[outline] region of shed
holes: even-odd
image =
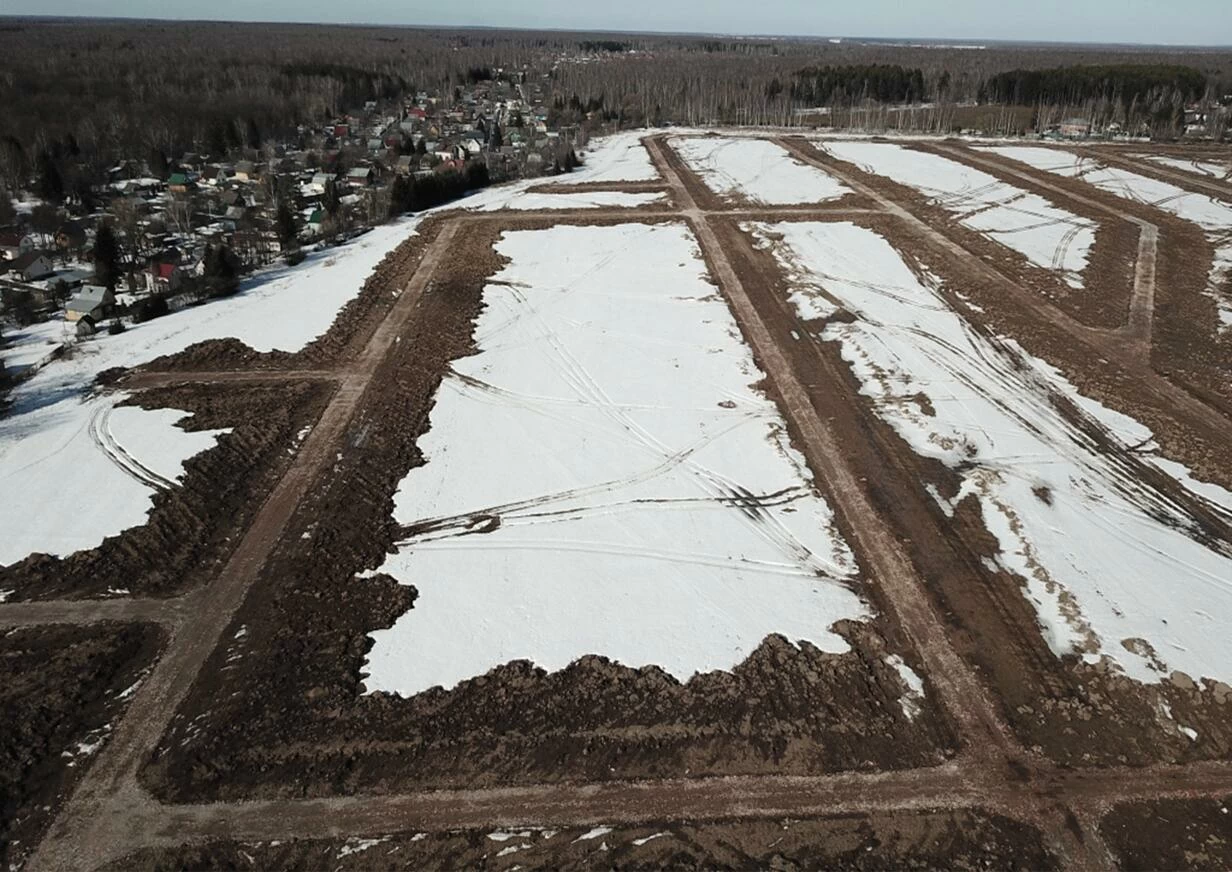
[[[85,285],[80,290],[68,303],[65,316],[67,321],[76,322],[87,316],[96,323],[108,314],[115,302],[114,292],[104,286],[92,285]]]

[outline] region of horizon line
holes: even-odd
[[[998,38],[929,36],[850,35],[813,33],[807,34],[745,33],[715,31],[629,30],[599,28],[537,27],[522,25],[492,25],[429,23],[385,23],[353,21],[261,20],[196,18],[162,18],[145,16],[12,13],[0,12],[0,20],[96,22],[138,22],[196,24],[280,25],[324,27],[379,28],[430,30],[506,31],[530,33],[591,34],[628,36],[714,38],[805,42],[817,40],[837,40],[841,42],[874,43],[878,42],[907,43],[902,47],[975,48],[989,45],[1008,46],[1049,46],[1221,51],[1232,51],[1232,44],[1109,42],[1074,40],[1010,40]]]

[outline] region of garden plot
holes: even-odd
[[[679,137],[671,139],[671,146],[692,170],[697,173],[711,190],[732,200],[767,205],[800,205],[836,200],[852,191],[818,168],[799,162],[778,144],[764,140],[714,137]]]
[[[659,180],[659,175],[641,141],[647,131],[628,131],[592,141],[590,150],[582,155],[584,165],[569,174],[549,179],[555,184],[643,182]]]
[[[665,192],[583,191],[556,194],[535,192],[523,192],[500,198],[489,198],[475,204],[467,203],[467,207],[479,211],[492,211],[505,209],[520,210],[596,209],[603,208],[635,208],[651,205],[667,205],[667,198]]]
[[[126,395],[112,394],[85,399],[74,396],[26,410],[24,414],[0,418],[0,491],[7,495],[0,503],[0,566],[11,564],[37,552],[62,557],[100,544],[107,537],[145,523],[155,493],[174,487],[183,473],[185,460],[214,446],[217,437],[228,430],[188,432],[177,426],[189,413],[173,409],[146,410],[134,407],[115,407]]]
[[[496,248],[509,262],[487,285],[475,332],[478,354],[458,360],[439,388],[428,433],[419,441],[426,462],[403,479],[395,499],[394,519],[403,527],[402,540],[380,570],[419,590],[415,606],[387,630],[376,631],[367,666],[367,689],[410,695],[438,685],[448,688],[509,661],[528,660],[552,672],[587,654],[604,655],[633,668],[655,663],[679,679],[736,665],[773,632],[836,653],[849,647],[831,627],[838,619],[863,619],[869,612],[852,588],[857,569],[773,403],[753,386],[761,377],[724,302],[707,278],[695,241],[684,226],[628,224],[507,232]]]
[[[1221,288],[1232,274],[1232,204],[1201,194],[1191,192],[1172,184],[1106,165],[1064,150],[1029,146],[995,146],[987,149],[999,155],[1060,176],[1080,179],[1102,190],[1127,200],[1158,208],[1201,227],[1215,248],[1214,261],[1210,272],[1208,292],[1218,303],[1220,320],[1224,328],[1232,327],[1232,300]]]
[[[1138,155],[1138,157],[1168,168],[1184,171],[1213,180],[1226,181],[1232,179],[1232,163],[1204,160],[1180,158],[1166,155]]]
[[[1043,197],[1023,191],[986,173],[945,157],[911,150],[897,144],[856,141],[828,141],[818,146],[838,159],[854,164],[870,174],[881,175],[921,192],[971,230],[984,234],[1024,256],[1034,265],[1055,272],[1072,288],[1081,288],[1090,250],[1095,238],[1096,223],[1059,208]]]
[[[821,336],[841,344],[842,354],[880,414],[919,454],[942,461],[960,477],[961,489],[953,500],[932,491],[945,512],[970,495],[978,500],[986,526],[1001,544],[996,564],[1022,578],[1050,647],[1058,654],[1079,653],[1092,662],[1104,656],[1137,680],[1158,681],[1177,669],[1195,678],[1232,679],[1232,547],[1225,541],[1202,544],[1196,520],[1181,502],[1143,482],[1146,459],[1131,451],[1102,451],[1096,435],[1124,448],[1151,436],[1143,426],[1080,395],[1051,368],[1011,343],[981,333],[948,306],[934,277],[918,278],[883,237],[849,223],[784,223],[750,226],[761,247],[770,247],[788,272],[795,302],[805,318],[838,304],[856,316],[852,323],[830,323]],[[1223,495],[1208,490],[1206,507],[1217,513]],[[1201,487],[1186,476],[1182,482],[1202,499]]]

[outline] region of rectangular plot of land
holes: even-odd
[[[741,663],[770,633],[810,642],[825,651],[844,652],[849,645],[829,628],[841,618],[861,619],[870,613],[852,587],[857,568],[802,458],[791,447],[778,409],[753,385],[762,378],[726,305],[707,277],[693,238],[683,225],[628,225],[508,232],[496,248],[509,264],[488,283],[474,337],[480,353],[456,362],[439,390],[428,433],[419,442],[427,463],[405,477],[395,500],[395,520],[404,527],[402,541],[381,570],[420,591],[415,607],[388,630],[374,631],[367,688],[411,695],[438,685],[448,688],[506,662],[524,659],[556,671],[584,654],[602,654],[630,667],[656,664],[679,679]]]
[[[711,137],[672,138],[670,145],[712,191],[730,200],[767,205],[803,205],[837,200],[852,191],[820,169],[798,161],[779,145],[765,140]]]
[[[1175,669],[1195,678],[1232,678],[1232,543],[1214,533],[1211,517],[1232,518],[1218,488],[1196,488],[1185,471],[1152,462],[1149,429],[1081,395],[1050,365],[1029,355],[1011,341],[988,335],[949,306],[938,278],[917,275],[881,235],[849,223],[792,222],[750,227],[790,273],[793,303],[805,318],[840,306],[853,317],[828,324],[821,336],[836,342],[877,411],[919,455],[940,461],[957,474],[957,493],[932,495],[951,516],[962,499],[976,499],[986,528],[998,540],[997,567],[1021,577],[1046,639],[1057,655],[1074,655],[1105,664],[1143,682],[1162,681]],[[1169,484],[1156,474],[1162,468],[1180,479]]]
[[[1096,224],[1060,208],[1041,196],[1024,191],[991,175],[945,157],[912,150],[896,144],[859,141],[828,141],[820,146],[839,159],[854,164],[867,172],[883,176],[921,192],[971,230],[984,234],[1027,258],[1033,265],[1056,272],[1070,287],[1081,288],[1090,249],[1094,243]]]
[[[1232,328],[1232,299],[1225,285],[1232,273],[1232,203],[1202,194],[1189,191],[1176,185],[1102,163],[1097,160],[1064,150],[1033,146],[991,146],[988,151],[1062,177],[1079,179],[1101,190],[1126,200],[1154,207],[1201,227],[1215,248],[1207,292],[1217,302],[1219,318],[1224,329]]]

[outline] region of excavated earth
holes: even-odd
[[[89,762],[89,756],[107,734],[109,723],[123,711],[129,690],[155,659],[164,641],[160,629],[144,625],[99,624],[84,628],[60,625],[14,629],[0,634],[0,789],[0,869],[20,868]]]
[[[121,403],[149,409],[173,408],[192,413],[180,426],[189,431],[231,428],[231,432],[220,436],[216,446],[188,460],[179,485],[153,495],[148,523],[105,539],[99,546],[61,558],[36,554],[0,570],[0,588],[13,591],[7,601],[107,597],[109,591],[122,590],[133,596],[174,596],[201,585],[216,574],[263,499],[290,463],[302,432],[316,421],[333,386],[307,382],[275,385],[185,385],[141,391]]]
[[[470,831],[428,834],[399,834],[379,840],[324,840],[253,843],[217,842],[201,846],[141,852],[109,867],[109,872],[167,872],[184,869],[331,869],[337,872],[440,868],[510,870],[658,870],[822,870],[871,872],[875,870],[1046,870],[1059,868],[1033,829],[1005,818],[970,812],[938,812],[895,816],[854,816],[823,819],[726,821],[622,827],[569,828],[557,830]]]
[[[1219,799],[1199,800],[1172,800],[1126,804],[1116,808],[1105,817],[1100,827],[1102,835],[1126,872],[1172,869],[1232,870],[1232,794]]]
[[[401,534],[392,518],[394,493],[407,472],[425,461],[416,444],[428,429],[437,388],[453,361],[476,352],[472,331],[485,281],[503,266],[492,245],[514,218],[466,215],[449,250],[363,396],[333,466],[311,486],[139,777],[154,799],[168,803],[385,794],[434,789],[702,776],[923,770],[972,751],[929,686],[912,717],[904,713],[904,684],[886,657],[893,653],[930,680],[875,578],[860,584],[877,617],[835,626],[851,649],[838,655],[770,636],[742,665],[681,683],[655,666],[634,670],[592,655],[553,675],[524,661],[410,699],[363,692],[369,635],[414,607],[417,591],[375,571]],[[826,325],[794,314],[779,267],[740,227],[749,215],[706,218],[765,326],[839,444],[870,502],[895,535],[944,621],[949,642],[985,686],[1028,759],[1014,775],[1027,783],[1044,760],[1068,769],[1232,758],[1232,687],[1177,678],[1146,686],[1049,650],[1020,582],[988,560],[999,548],[970,496],[948,518],[925,487],[953,497],[960,480],[942,464],[919,457],[875,412],[833,342],[811,341]],[[1125,323],[1139,235],[1134,225],[1040,187],[1036,192],[1100,224],[1082,292],[954,221],[912,190],[835,161],[834,168],[908,210],[967,249],[964,258],[897,217],[853,212],[877,207],[874,198],[854,193],[812,215],[803,209],[762,210],[767,220],[850,220],[886,236],[915,270],[943,277],[950,304],[995,343],[1007,337],[1056,367],[1083,393],[1150,426],[1166,455],[1191,467],[1196,477],[1232,488],[1232,435],[1142,384],[1147,369],[1226,414],[1232,409],[1232,340],[1211,330],[1214,304],[1202,294],[1212,247],[1192,225],[1058,177],[1047,181],[1160,226],[1153,345],[1135,364],[1116,329]],[[135,595],[170,597],[197,589],[216,577],[338,386],[303,371],[333,368],[345,376],[448,219],[435,217],[383,260],[329,332],[298,354],[258,353],[232,339],[203,343],[142,368],[151,373],[288,370],[301,375],[272,382],[186,383],[135,391],[129,404],[192,411],[188,429],[233,428],[216,446],[188,461],[182,486],[156,496],[149,523],[64,560],[36,555],[0,571],[11,601],[99,597],[119,587]],[[941,810],[798,820],[722,820],[615,828],[587,839],[587,830],[402,833],[372,844],[354,839],[243,843],[223,839],[132,854],[111,869],[661,868],[884,869],[1057,868],[1039,832],[1025,824],[978,811]],[[0,862],[21,862],[86,764],[62,753],[98,736],[163,643],[161,631],[131,624],[20,628],[0,637],[6,682],[0,682],[0,752],[4,753]],[[1114,805],[1098,829],[1123,868],[1232,867],[1227,801],[1172,800]],[[610,223],[630,217],[518,215],[518,228]],[[680,172],[685,188],[703,211],[730,208],[689,172]],[[1193,742],[1159,721],[1164,705],[1200,736]],[[1191,500],[1173,481],[1126,456],[1178,501]],[[1020,294],[989,280],[980,263],[1008,276]],[[1228,538],[1225,522],[1210,517],[1208,534]],[[1028,181],[973,164],[1027,191]],[[650,210],[637,221],[682,220]]]
[[[448,691],[437,689],[408,699],[382,694],[364,696],[361,670],[371,629],[387,626],[413,603],[415,592],[386,577],[355,577],[378,566],[395,541],[391,496],[408,470],[422,462],[415,443],[428,426],[434,392],[451,360],[473,352],[471,333],[485,279],[501,265],[491,246],[501,228],[497,222],[469,227],[463,245],[424,296],[415,319],[375,379],[382,387],[352,425],[351,451],[343,451],[330,482],[300,508],[285,539],[296,544],[277,554],[236,618],[230,635],[247,630],[215,653],[143,777],[154,794],[175,801],[263,796],[307,796],[420,788],[661,776],[908,768],[940,763],[954,752],[952,732],[927,699],[912,720],[899,702],[905,688],[885,656],[898,652],[913,666],[915,658],[891,642],[894,631],[879,621],[839,625],[853,649],[839,656],[772,637],[731,673],[712,673],[681,684],[656,667],[631,669],[590,656],[551,676],[526,662],[505,665]]]

